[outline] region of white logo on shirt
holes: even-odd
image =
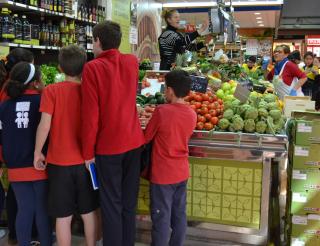
[[[28,128],[29,119],[29,115],[28,111],[30,110],[30,102],[17,102],[16,105],[16,112],[17,119],[16,117],[15,123],[16,123],[18,128]]]

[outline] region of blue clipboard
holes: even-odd
[[[95,163],[90,163],[89,166],[89,170],[92,183],[92,186],[94,190],[100,189],[99,188],[99,186],[97,174],[96,170]]]

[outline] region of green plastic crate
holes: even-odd
[[[297,216],[294,215],[292,218],[291,244],[291,246],[319,246],[320,244],[320,219],[319,215]]]

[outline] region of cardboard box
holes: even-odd
[[[311,101],[311,99],[309,96],[305,97],[299,97],[285,96],[284,99],[284,115],[287,117],[291,117],[291,112],[299,110],[297,111],[315,110],[315,101]]]
[[[320,172],[318,168],[312,168],[308,169],[299,170],[295,169],[292,171],[292,175],[291,188],[292,192],[316,191],[320,191]],[[319,201],[319,206],[320,204],[320,199]]]
[[[295,145],[293,151],[293,169],[297,169],[316,168],[320,168],[320,144],[311,144],[308,146],[303,146]]]
[[[311,121],[307,120],[296,120],[295,139],[295,143],[296,145],[309,146],[313,143],[320,143],[320,119],[316,119]]]
[[[316,190],[317,191],[314,191],[292,192],[291,197],[291,214],[298,215],[319,214],[320,216],[320,192]]]
[[[294,215],[293,217],[292,215],[291,242],[291,246],[319,246],[320,244],[320,217],[319,215],[315,215],[299,216]]]

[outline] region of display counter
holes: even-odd
[[[191,176],[188,183],[187,214],[189,222],[188,237],[197,238],[201,241],[222,240],[245,244],[266,245],[268,237],[269,221],[269,211],[271,183],[271,163],[285,161],[287,157],[287,135],[268,135],[195,131],[189,143],[190,159],[190,170]],[[149,208],[149,193],[147,181],[142,181],[139,195],[138,208],[140,214],[148,214]],[[146,229],[146,224],[140,221],[137,227]]]

